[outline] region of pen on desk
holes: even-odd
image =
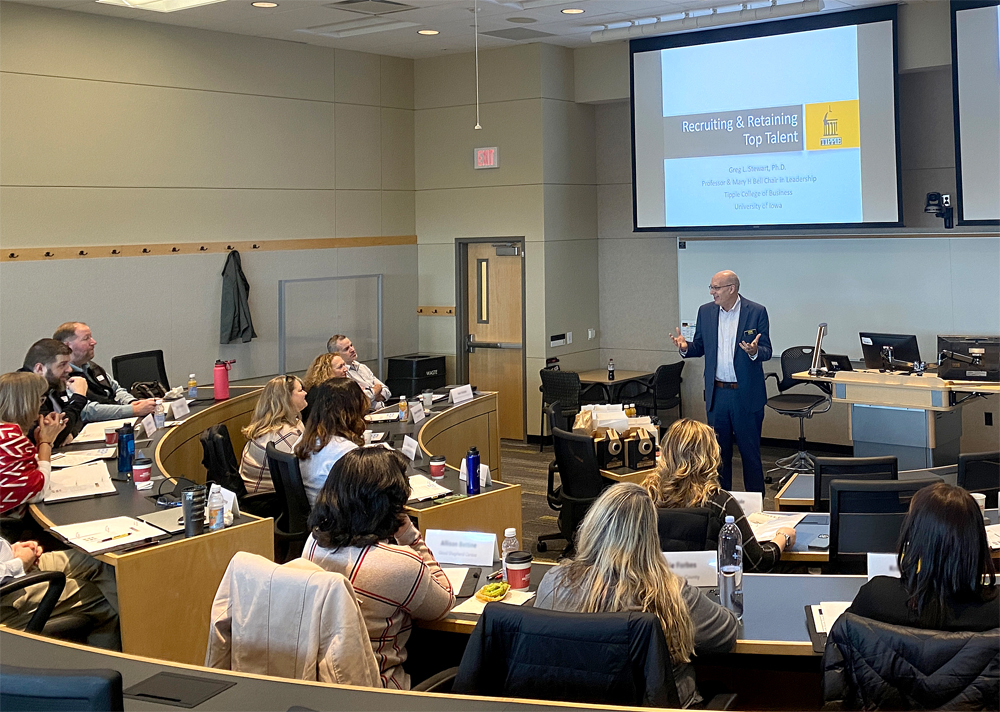
[[[501,569],[493,572],[487,576],[487,580],[492,581],[497,580],[501,578],[503,573]]]
[[[100,543],[111,541],[126,537],[131,534],[127,532],[120,534],[100,540]]]

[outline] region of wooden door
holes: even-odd
[[[519,248],[516,255],[497,256],[497,247],[490,243],[468,243],[467,248],[467,267],[466,342],[469,382],[481,390],[497,392],[500,438],[524,440],[524,413],[522,252]]]

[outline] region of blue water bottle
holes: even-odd
[[[117,468],[119,474],[132,474],[132,466],[135,453],[135,439],[134,430],[131,423],[127,423],[117,430],[118,461]]]
[[[471,446],[469,449],[465,459],[467,478],[467,494],[470,496],[480,494],[480,480],[479,476],[480,460],[480,455],[476,446]]]

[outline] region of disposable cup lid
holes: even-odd
[[[431,457],[430,462],[435,464],[442,463],[446,463],[446,457],[441,455],[436,455]]]
[[[152,465],[152,460],[148,458],[136,458],[133,462],[133,467],[148,467]]]
[[[516,551],[508,554],[506,558],[507,565],[514,564],[520,564],[531,563],[533,558],[531,553],[526,551]]]

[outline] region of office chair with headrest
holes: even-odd
[[[830,501],[829,560],[834,573],[862,573],[868,553],[895,553],[901,528],[913,496],[921,488],[940,482],[939,477],[915,480],[856,481],[835,479],[830,482]]]
[[[657,507],[657,528],[661,551],[667,552],[688,551],[703,551],[716,549],[720,527],[717,519],[713,518],[711,510],[705,507],[677,508]]]
[[[965,709],[1000,710],[998,674],[1000,663],[999,629],[982,632],[952,632],[891,625],[847,612],[839,617],[828,635],[822,662],[824,709],[904,710]]]
[[[1000,451],[989,452],[960,454],[958,460],[957,484],[971,493],[980,493],[986,495],[986,508],[997,508],[1000,497]]]
[[[122,387],[129,391],[136,382],[150,382],[154,381],[160,383],[166,391],[170,389],[165,368],[162,349],[116,356],[112,358],[112,370],[114,378]]]
[[[300,556],[305,541],[309,533],[308,522],[310,507],[301,476],[298,459],[292,454],[277,450],[271,442],[266,448],[269,469],[280,509],[280,515],[275,519],[274,528],[276,541],[280,542],[285,550],[283,561],[288,561]]]
[[[558,462],[554,459],[548,464],[546,499],[549,508],[556,512],[560,511],[562,506],[560,498],[561,486],[555,486],[555,476],[558,472]],[[561,404],[557,401],[548,405],[545,409],[549,422],[550,432],[556,429],[569,430],[566,417],[562,413]],[[547,542],[567,539],[562,532],[539,535],[536,541],[536,550],[543,553],[547,551]]]
[[[814,470],[815,458],[808,450],[804,430],[804,419],[810,419],[815,414],[828,412],[832,406],[830,384],[815,382],[809,384],[818,388],[823,394],[799,392],[791,393],[786,392],[796,386],[806,385],[793,378],[793,374],[808,370],[811,366],[815,348],[810,346],[799,346],[786,349],[781,356],[782,377],[779,379],[776,373],[765,373],[765,380],[773,376],[780,394],[767,399],[766,405],[780,415],[797,418],[799,423],[798,451],[793,455],[775,461],[776,467],[771,469],[766,473],[765,482],[770,483],[775,472],[785,472],[779,482],[780,486],[795,473],[809,473]]]
[[[124,710],[122,677],[119,672],[107,669],[73,670],[28,668],[2,664],[0,668],[0,709],[13,711],[48,712],[55,710],[67,710],[117,712]]]
[[[559,495],[560,508],[559,519],[559,529],[572,546],[575,531],[593,503],[600,495],[602,491],[612,483],[602,477],[597,459],[593,438],[588,435],[578,435],[556,428],[553,431],[553,446],[561,485]]]
[[[898,480],[898,464],[896,456],[885,456],[881,457],[847,458],[837,458],[819,457],[815,458],[813,511],[829,511],[829,494],[830,482],[835,479],[861,481]]]

